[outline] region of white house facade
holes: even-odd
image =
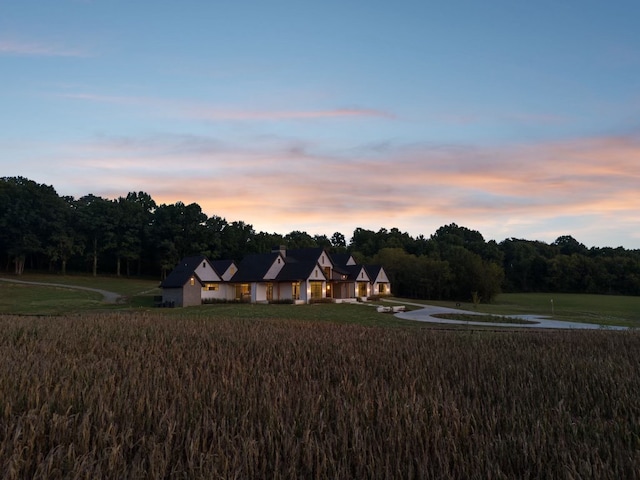
[[[211,261],[202,256],[184,258],[161,284],[163,292],[163,305],[168,302],[178,306],[187,306],[219,301],[241,301],[255,303],[270,303],[275,302],[308,303],[330,299],[337,302],[366,298],[372,295],[391,295],[391,289],[389,279],[381,266],[370,266],[358,265],[350,255],[332,255],[321,248],[287,250],[283,247],[276,247],[271,253],[247,255],[239,264],[229,260]]]

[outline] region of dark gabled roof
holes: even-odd
[[[321,255],[326,251],[321,247],[310,247],[308,248],[302,248],[298,249],[286,250],[286,257],[287,261],[310,261],[317,262]]]
[[[339,280],[354,281],[358,280],[358,276],[364,267],[361,265],[343,265],[334,268],[334,280]],[[342,275],[346,275],[346,279],[341,278]]]
[[[163,288],[182,288],[193,275],[194,277],[197,268],[203,261],[207,261],[206,257],[200,255],[198,256],[184,257],[159,286]]]
[[[256,254],[251,254],[244,257],[244,258],[238,266],[238,270],[231,279],[232,282],[248,282],[263,281],[265,276],[269,269],[280,255],[279,251],[274,253]]]
[[[309,279],[314,269],[319,264],[314,260],[309,261],[303,261],[287,262],[279,273],[276,278],[277,281],[300,281]],[[322,276],[318,278],[319,282],[326,279],[323,271],[319,268]]]
[[[330,254],[330,259],[334,265],[335,266],[347,266],[347,263],[351,257],[351,254],[347,253],[332,253],[334,254]]]
[[[217,260],[213,261],[210,261],[211,264],[213,268],[218,275],[218,276],[222,278],[222,276],[234,262],[233,260]]]
[[[377,278],[379,274],[382,269],[382,265],[364,265],[364,267],[366,271],[369,276],[371,281],[373,281]]]

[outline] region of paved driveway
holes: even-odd
[[[536,322],[535,324],[525,324],[493,322],[479,322],[438,318],[432,315],[445,313],[448,314],[454,313],[461,314],[482,315],[476,312],[443,307],[411,303],[403,303],[408,305],[424,307],[422,309],[397,313],[395,316],[402,319],[434,323],[482,326],[529,328],[566,329],[598,329],[625,330],[629,327],[601,325],[587,323],[569,322],[554,320],[544,316],[528,315],[507,315],[510,317]],[[402,304],[402,302],[393,302],[397,304]]]
[[[11,282],[9,283],[25,284],[55,287],[83,290],[95,292],[101,294],[105,303],[118,303],[121,297],[119,294],[105,290],[87,287],[53,283],[39,282],[35,282],[18,280],[13,278],[0,278],[0,281]]]

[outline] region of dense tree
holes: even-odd
[[[347,245],[345,237],[342,233],[338,232],[334,232],[331,237],[330,239],[331,243],[332,246],[335,251],[340,252],[346,250]]]
[[[86,268],[93,273],[110,273],[143,274],[163,277],[185,255],[203,254],[213,259],[233,259],[239,261],[247,254],[269,252],[275,245],[285,245],[289,248],[322,247],[334,252],[349,252],[359,263],[381,263],[391,278],[395,294],[409,297],[468,300],[473,296],[489,301],[500,291],[538,291],[581,292],[640,295],[640,251],[606,247],[589,249],[570,235],[559,236],[553,243],[510,238],[499,243],[485,240],[480,232],[453,223],[440,227],[430,238],[420,234],[414,238],[396,228],[373,230],[356,228],[349,243],[339,231],[328,237],[295,230],[287,234],[256,232],[252,225],[239,221],[229,222],[215,215],[208,217],[197,203],[186,205],[181,202],[158,206],[148,193],[132,192],[125,197],[109,200],[90,194],[77,199],[58,196],[53,187],[39,184],[23,177],[0,178],[0,268],[20,274],[26,269],[75,270]]]
[[[558,247],[561,254],[565,255],[580,254],[584,254],[588,251],[586,247],[571,236],[566,235],[559,237],[554,241],[552,245]]]
[[[316,247],[317,245],[316,241],[310,235],[305,232],[297,231],[297,230],[289,233],[284,237],[285,245],[290,249],[294,249]]]
[[[8,265],[13,264],[15,274],[22,274],[28,259],[34,267],[45,262],[49,264],[50,256],[55,254],[55,246],[61,242],[66,230],[67,211],[69,207],[65,200],[57,195],[53,187],[37,183],[22,177],[1,178],[0,185],[0,244],[3,249]]]
[[[253,239],[255,235],[255,231],[251,225],[241,221],[234,221],[227,225],[222,232],[222,245],[221,258],[239,260],[249,253],[260,253],[256,250],[259,246],[253,244]]]
[[[83,250],[87,251],[91,262],[91,271],[94,277],[98,271],[98,262],[101,255],[115,248],[116,244],[116,216],[114,204],[112,201],[90,194],[80,198],[76,203],[76,209],[79,227],[79,234],[83,237],[81,241],[84,246]]]

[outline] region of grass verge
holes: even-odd
[[[431,316],[438,318],[463,321],[468,322],[498,323],[513,324],[528,324],[530,325],[537,324],[537,322],[515,317],[511,317],[500,315],[465,314],[451,313],[441,313],[439,314],[434,314]]]

